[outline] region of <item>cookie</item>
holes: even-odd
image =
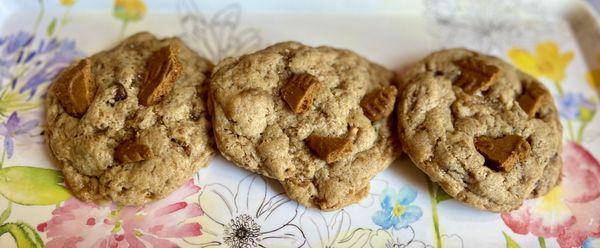
[[[211,79],[209,107],[213,113],[213,125],[217,146],[225,158],[243,168],[277,180],[282,184],[289,197],[306,206],[329,210],[338,209],[358,201],[368,194],[370,179],[389,165],[400,153],[395,126],[395,118],[389,117],[394,107],[397,91],[394,82],[394,73],[359,56],[351,51],[322,46],[310,47],[294,42],[285,42],[276,44],[258,52],[236,58],[229,58],[217,64]]]
[[[508,211],[518,208],[527,197],[543,195],[559,181],[561,162],[560,158],[562,135],[562,129],[553,99],[545,87],[535,79],[497,58],[462,49],[450,49],[433,53],[414,66],[404,75],[401,94],[398,104],[398,123],[403,149],[415,164],[450,195],[458,200],[480,209],[498,212]]]
[[[76,197],[87,202],[102,202],[111,200],[124,205],[138,205],[164,197],[184,183],[201,167],[205,167],[215,151],[211,131],[210,119],[206,110],[205,99],[208,88],[208,78],[213,66],[209,61],[199,56],[177,38],[159,39],[148,33],[138,33],[124,40],[113,49],[95,54],[76,62],[62,72],[53,82],[47,94],[46,105],[46,139],[53,155],[57,158],[66,183]]]
[[[531,193],[528,198],[535,198],[543,196],[547,193],[553,188],[561,183],[562,169],[562,163],[561,156],[557,154],[558,155],[551,158],[548,165],[544,169],[542,176],[536,183],[536,185],[534,189]]]

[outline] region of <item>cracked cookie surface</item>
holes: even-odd
[[[68,114],[61,104],[57,87],[59,83],[55,81],[48,91],[46,102],[46,138],[53,154],[58,160],[67,184],[75,196],[87,202],[100,202],[111,200],[124,205],[138,205],[162,198],[178,188],[200,168],[206,166],[215,151],[205,100],[212,63],[200,57],[177,38],[159,39],[148,33],[138,33],[126,39],[112,49],[98,53],[86,58],[90,63],[91,75],[96,87],[95,95],[84,114],[79,118]],[[150,106],[141,105],[138,95],[147,71],[147,59],[160,49],[172,45],[178,46],[178,59],[183,65],[181,73],[172,87],[158,102]]]
[[[554,103],[546,88],[534,78],[495,57],[483,55],[464,49],[451,49],[433,53],[411,68],[405,75],[402,83],[403,87],[398,105],[398,122],[403,149],[415,164],[450,195],[459,200],[477,208],[497,212],[508,211],[518,208],[527,197],[535,197],[544,194],[559,181],[562,163],[560,159],[562,136],[562,129]],[[531,148],[528,155],[524,156],[507,171],[495,170],[476,148],[475,141],[479,137],[488,137],[498,139],[517,135],[527,141]],[[519,96],[531,93],[534,88],[538,94],[547,94],[549,97],[541,98],[535,114],[531,116],[527,113],[531,108],[519,103]],[[460,74],[465,73],[464,64],[458,61],[474,60],[470,63],[481,63],[480,68],[485,68],[486,72],[477,74],[477,68],[473,69],[476,77]],[[464,78],[486,81],[479,86],[469,80],[469,89],[465,90]]]
[[[365,95],[380,88],[393,85],[394,73],[380,66],[372,63],[350,51],[326,47],[310,47],[294,42],[283,42],[246,56],[225,59],[216,66],[211,81],[209,107],[213,113],[214,132],[218,148],[226,158],[241,167],[279,181],[284,187],[289,197],[306,206],[329,210],[337,209],[359,201],[368,193],[370,179],[389,165],[400,154],[395,129],[395,118],[386,117],[376,121],[370,121],[359,104]],[[310,148],[307,138],[312,136]],[[293,95],[294,91],[299,91],[298,95]],[[329,145],[341,147],[324,147]]]

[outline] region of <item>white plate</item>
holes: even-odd
[[[0,210],[9,209],[0,219],[0,247],[9,247],[45,244],[49,247],[130,246],[163,246],[172,245],[203,247],[213,246],[250,247],[257,245],[268,247],[441,247],[515,247],[600,245],[600,190],[600,118],[597,114],[600,83],[600,27],[594,14],[584,2],[560,0],[544,1],[394,1],[390,0],[366,1],[223,1],[211,0],[145,1],[138,0],[86,1],[0,1],[0,134],[5,152],[0,175]],[[501,215],[477,210],[436,195],[437,188],[404,156],[373,180],[369,196],[362,202],[334,212],[322,212],[302,207],[289,200],[275,182],[251,175],[218,156],[185,186],[168,198],[144,207],[93,206],[77,202],[60,183],[60,175],[40,135],[43,123],[41,101],[52,76],[74,59],[111,47],[124,37],[144,29],[160,36],[179,35],[198,52],[214,61],[256,50],[278,41],[295,40],[311,45],[327,45],[351,49],[374,61],[397,71],[431,51],[444,47],[462,46],[499,56],[540,78],[551,90],[558,103],[564,127],[564,157],[563,183],[545,197],[529,201],[519,210]],[[407,197],[413,191],[417,199],[407,204],[422,211],[411,215],[382,206],[382,197]],[[373,217],[376,213],[390,216],[390,221],[376,221]],[[393,220],[406,221],[406,225],[389,227]]]

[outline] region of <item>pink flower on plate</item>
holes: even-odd
[[[113,204],[106,206],[84,203],[74,198],[65,201],[62,206],[57,208],[52,212],[53,216],[49,221],[42,223],[37,226],[38,231],[45,232],[49,241],[45,246],[50,248],[59,247],[179,247],[168,238],[181,238],[202,235],[200,223],[185,223],[185,220],[205,214],[197,203],[187,203],[184,199],[198,192],[201,188],[193,184],[193,180],[189,180],[186,184],[164,199],[142,206],[130,206],[120,207]]]
[[[503,213],[501,216],[506,225],[514,232],[520,234],[531,233],[540,237],[556,237],[558,244],[562,247],[580,247],[588,237],[600,237],[600,164],[596,158],[581,145],[570,141],[565,143],[563,154],[563,173],[562,184],[554,188],[546,195],[537,199],[527,201],[520,209],[507,213]]]

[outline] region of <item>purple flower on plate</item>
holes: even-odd
[[[589,114],[595,112],[597,107],[595,103],[591,100],[587,98],[581,93],[567,92],[562,96],[557,96],[556,98],[558,102],[558,107],[561,117],[568,120],[583,119],[587,120]]]
[[[4,51],[2,51],[6,54],[12,54],[16,52],[22,47],[28,46],[32,42],[33,38],[33,36],[24,32],[19,32],[19,33],[0,38],[0,45],[5,45]]]
[[[38,126],[39,122],[36,120],[31,120],[21,123],[21,119],[19,117],[17,112],[13,112],[10,116],[4,123],[0,124],[0,135],[4,137],[4,152],[8,158],[11,158],[14,152],[14,138],[19,135],[25,134],[29,132],[33,129]]]
[[[65,39],[59,40],[55,38],[50,39],[38,38],[32,34],[21,31],[20,32],[0,37],[0,87],[3,88],[8,84],[12,90],[18,90],[19,94],[28,93],[30,98],[36,94],[39,86],[45,83],[49,83],[60,71],[71,63],[74,59],[82,56],[81,52],[77,50],[73,40]]]

